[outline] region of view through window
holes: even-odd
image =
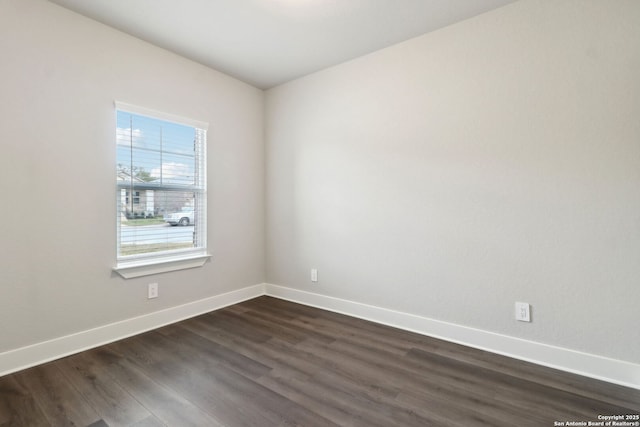
[[[160,117],[140,113],[135,107],[117,105],[117,124],[116,135],[117,157],[117,212],[118,262],[137,261],[160,261],[168,257],[173,258],[206,252],[206,167],[205,162],[206,128],[169,120],[162,113]]]

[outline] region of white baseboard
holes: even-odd
[[[263,295],[265,291],[265,284],[260,284],[196,301],[113,323],[88,330],[5,352],[0,354],[0,376],[8,374],[106,344],[144,332],[247,300]]]
[[[640,390],[640,365],[632,363],[522,339],[458,325],[351,301],[270,284],[265,284],[265,294],[271,296],[371,321],[495,353],[549,367],[625,386]]]
[[[177,306],[24,347],[0,353],[0,376],[21,370],[154,329],[263,295],[267,295],[379,323],[460,344],[589,377],[633,388],[640,389],[640,365],[628,362],[521,339],[499,334],[351,301],[269,284],[259,284],[238,290]]]

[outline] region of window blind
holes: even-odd
[[[116,155],[117,255],[118,265],[134,262],[152,262],[204,254],[206,250],[206,127],[196,122],[124,104],[116,104]]]

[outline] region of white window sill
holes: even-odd
[[[119,263],[113,270],[126,279],[162,273],[180,270],[200,267],[204,265],[211,256],[210,254],[205,254],[186,257],[178,257],[159,260],[159,259],[134,262]]]

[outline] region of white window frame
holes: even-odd
[[[206,133],[208,129],[208,123],[203,122],[126,103],[115,101],[115,112],[122,111],[191,127],[202,132],[203,145],[196,160],[198,169],[197,180],[195,186],[199,195],[197,199],[197,209],[200,215],[196,228],[198,247],[184,250],[153,252],[135,255],[120,256],[121,220],[120,208],[116,209],[116,230],[117,242],[115,271],[125,278],[131,278],[190,268],[201,267],[210,257],[207,248],[207,179],[206,175],[207,167]],[[116,180],[116,198],[120,192],[120,189]]]

